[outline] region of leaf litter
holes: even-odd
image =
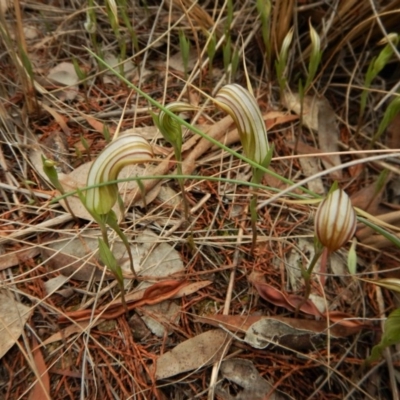
[[[155,186],[155,195],[140,203],[140,191],[121,188],[127,212],[121,223],[131,239],[137,268],[142,270],[140,290],[127,269],[125,273],[130,315],[124,314],[113,279],[90,279],[92,271],[103,271],[94,254],[96,249],[81,243],[88,225],[93,226],[93,220],[81,210],[76,211],[82,220],[75,221],[49,200],[58,194],[42,181],[40,151],[35,171],[30,168],[25,154],[29,146],[50,148],[52,158],[66,152],[69,158],[64,162],[76,170],[105,145],[104,126],[112,133],[120,120],[122,129],[149,129],[148,139],[152,141],[159,161],[149,173],[164,175],[176,171],[171,151],[152,124],[149,104],[107,72],[102,73],[84,49],[92,47],[76,4],[62,10],[51,2],[40,10],[41,19],[37,19],[37,6],[27,2],[21,10],[25,29],[46,22],[47,37],[32,35],[25,52],[34,65],[34,90],[24,86],[19,63],[4,70],[7,81],[15,84],[0,111],[5,128],[0,149],[0,165],[1,185],[2,204],[0,242],[11,259],[1,258],[2,281],[15,297],[35,308],[28,333],[38,338],[47,364],[42,367],[50,377],[52,397],[185,398],[208,396],[210,363],[220,362],[218,396],[222,398],[274,398],[279,388],[297,398],[344,398],[357,390],[356,398],[389,398],[389,382],[384,373],[375,374],[369,388],[357,375],[359,366],[376,340],[373,320],[395,305],[385,292],[383,307],[377,304],[375,287],[370,281],[350,281],[341,262],[321,291],[330,310],[329,317],[311,302],[305,306],[297,319],[280,316],[291,315],[303,292],[300,278],[297,287],[288,285],[287,252],[303,237],[311,237],[313,206],[286,202],[285,197],[258,214],[259,244],[253,258],[248,255],[246,207],[249,193],[245,185],[233,184],[228,197],[219,182],[186,180],[185,185],[193,212],[190,221],[182,221],[179,189],[172,179],[159,186],[160,180],[145,181],[147,196]],[[209,135],[239,151],[238,135],[229,118],[222,118],[195,88],[211,92],[229,81],[245,85],[241,63],[235,76],[233,64],[223,66],[230,49],[242,57],[257,55],[262,46],[260,14],[243,13],[233,1],[234,18],[226,30],[226,11],[184,1],[162,8],[135,4],[131,19],[140,32],[138,53],[131,42],[117,42],[103,9],[96,9],[98,47],[114,58],[107,61],[115,66],[123,55],[120,46],[127,45],[126,76],[160,102],[167,103],[180,97],[197,105],[201,111],[194,117]],[[358,157],[357,152],[335,157],[323,153],[341,150],[350,144],[362,150],[368,148],[368,136],[378,121],[371,120],[381,112],[372,105],[386,89],[370,90],[368,121],[356,135],[354,129],[360,88],[350,84],[344,90],[325,74],[333,64],[330,55],[358,49],[364,37],[371,37],[366,53],[373,55],[372,13],[367,4],[337,2],[337,16],[345,15],[349,25],[345,30],[320,27],[321,13],[329,13],[316,3],[297,9],[300,24],[287,73],[307,65],[308,36],[301,22],[311,20],[328,45],[321,74],[306,97],[303,125],[298,126],[299,116],[271,108],[280,108],[275,80],[266,82],[260,71],[261,63],[245,62],[275,150],[272,170],[291,179],[313,174],[343,161]],[[185,132],[183,169],[186,174],[248,180],[249,175],[243,163],[190,132]],[[3,356],[0,383],[1,394],[20,398],[36,376],[16,345]],[[361,192],[385,164],[374,163],[326,177],[313,190],[322,194],[336,178],[353,194],[369,198],[371,191]],[[397,251],[377,251],[379,235],[363,232],[371,242],[360,250],[362,274],[369,274],[371,263],[396,270]],[[182,29],[205,62],[192,71],[189,91],[180,77],[182,70],[175,34]],[[274,39],[279,47],[294,14],[288,4],[285,10],[273,8]],[[38,252],[40,247],[51,247],[49,241],[69,241],[77,248],[87,248],[85,254],[76,258],[73,250],[53,249],[49,257]],[[168,366],[158,369],[165,382],[156,382],[154,365],[173,352],[180,363],[175,372]],[[77,86],[71,67],[60,62],[73,56],[89,76]],[[359,83],[367,66],[360,57],[353,72],[346,56],[340,64]],[[138,314],[163,323],[153,333],[144,327],[141,335],[129,325],[143,323]],[[269,197],[271,191],[289,186],[266,175],[260,196]],[[214,65],[207,65],[205,40],[215,35],[217,46]],[[380,16],[389,32],[397,26],[391,19],[394,2],[388,2]],[[384,191],[369,211],[387,214],[388,198]],[[64,265],[74,270],[63,279],[57,265],[50,269],[49,258],[63,264],[63,257],[71,257]],[[210,334],[207,341],[197,339],[208,329],[206,324],[232,331]],[[230,339],[224,355],[213,343],[222,334]],[[259,350],[244,341],[251,331],[255,345],[273,341],[271,348]],[[73,274],[84,268],[84,256],[91,262],[85,280],[79,281]],[[67,171],[62,171],[74,188],[85,186],[86,174],[74,181]],[[170,52],[176,56],[176,69],[165,73]],[[13,52],[7,46],[1,59],[8,68]],[[29,112],[29,99],[38,99],[38,114]],[[246,41],[227,45],[227,32]],[[309,170],[303,162],[311,152],[317,156]],[[14,13],[6,13],[9,30],[16,26]],[[121,32],[129,36],[129,24],[120,16]],[[46,82],[39,75],[48,75],[50,65],[60,66]],[[335,39],[337,32],[349,31],[345,43]],[[252,271],[260,272],[266,279],[247,280]],[[366,327],[356,347],[351,336]],[[332,15],[333,26],[342,28],[342,18]],[[63,151],[51,137],[67,140]],[[229,315],[220,315],[226,295]],[[397,281],[379,281],[389,288],[397,287]],[[238,228],[245,230],[243,242],[237,242]],[[209,361],[200,358],[202,351],[209,351]],[[237,250],[241,262],[231,263]],[[336,114],[344,118],[338,129]],[[94,377],[110,385],[94,384]],[[191,355],[180,346],[197,350]],[[11,33],[12,44],[21,36]],[[125,256],[122,250],[118,257],[123,265]],[[298,83],[290,80],[287,85],[294,88]],[[81,137],[89,147],[83,151]],[[148,239],[137,240],[144,231]],[[298,133],[301,137],[297,144],[293,141]],[[389,361],[381,370],[391,369]],[[170,318],[161,319],[171,309]],[[322,339],[317,344],[309,337]],[[339,77],[344,83],[346,72]]]

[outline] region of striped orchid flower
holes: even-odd
[[[115,183],[102,186],[94,186],[116,180],[123,167],[132,164],[138,164],[151,161],[153,158],[152,146],[142,137],[134,134],[128,134],[119,137],[109,144],[99,155],[92,165],[89,172],[87,180],[87,185],[89,188],[86,195],[86,206],[89,211],[99,215],[108,214],[116,202],[118,197],[118,185]]]
[[[237,127],[244,152],[246,157],[259,164],[263,165],[267,157],[269,149],[267,132],[263,118],[254,96],[248,90],[237,84],[229,84],[220,89],[216,96],[215,101],[217,105],[231,116]]]

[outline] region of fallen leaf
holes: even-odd
[[[235,358],[223,361],[220,368],[220,372],[223,378],[242,388],[239,391],[235,386],[233,392],[238,394],[232,396],[229,392],[229,385],[227,389],[223,383],[218,384],[216,391],[217,395],[226,400],[265,400],[263,399],[276,400],[283,399],[283,397],[278,394],[273,392],[273,387],[266,379],[262,378],[255,366],[250,360],[240,359],[233,359]]]
[[[169,67],[179,72],[184,73],[185,71],[183,60],[181,52],[177,52],[169,58]],[[194,49],[190,49],[188,56],[187,71],[187,72],[191,72],[193,68],[197,61],[198,57],[197,51]],[[161,68],[165,68],[165,63],[164,61],[158,64],[159,65],[163,67]]]
[[[68,326],[68,327],[61,329],[51,336],[44,341],[43,340],[42,347],[52,343],[66,339],[72,335],[76,333],[80,334],[85,332],[88,327],[93,328],[104,321],[103,319],[99,319],[94,321],[86,321],[74,322],[74,324]]]
[[[140,313],[144,322],[149,329],[154,334],[159,337],[163,337],[167,334],[169,335],[173,333],[172,324],[178,324],[180,319],[181,307],[173,302],[171,301],[164,301],[158,304],[142,306],[140,309]]]
[[[50,70],[47,77],[50,81],[66,86],[64,90],[55,90],[54,95],[62,101],[67,100],[71,101],[75,99],[79,91],[78,83],[79,79],[74,67],[73,63],[67,62],[62,62]]]
[[[25,261],[33,258],[40,254],[39,248],[35,246],[36,247],[25,248],[13,251],[8,252],[0,255],[0,271],[14,266]]]
[[[24,328],[25,324],[30,317],[33,311],[32,309],[18,302],[4,291],[0,291],[0,359],[5,355],[12,346],[16,343]]]
[[[4,15],[8,9],[9,8],[12,6],[12,1],[10,0],[0,0],[0,12],[4,17]]]
[[[386,183],[390,180],[386,180],[385,184],[377,191],[377,183],[373,183],[367,186],[361,188],[356,192],[351,195],[351,199],[352,205],[366,211],[370,214],[376,216],[379,212],[379,207],[382,197],[386,187]]]
[[[317,132],[318,136],[319,148],[323,153],[339,153],[339,146],[338,144],[340,132],[336,120],[336,116],[334,111],[326,98],[314,96],[305,96],[303,100],[303,123],[309,128]],[[299,115],[301,111],[301,101],[298,93],[289,92],[285,92],[284,97],[284,105],[289,109]],[[341,165],[340,154],[330,154],[320,159],[326,169],[335,166]],[[343,176],[342,171],[338,170],[330,174],[331,178],[337,180],[341,180]]]
[[[56,293],[66,298],[71,297],[69,296],[73,295],[74,291],[71,287],[61,290],[59,290],[63,285],[69,281],[69,278],[61,274],[58,276],[50,279],[44,283],[44,286],[47,294],[51,294]]]
[[[298,350],[308,350],[314,348],[316,344],[326,340],[325,335],[329,334],[333,338],[340,338],[349,336],[358,333],[362,327],[361,325],[353,326],[349,326],[337,324],[330,324],[328,328],[326,320],[313,320],[275,316],[271,317],[267,316],[220,315],[215,315],[206,317],[197,317],[194,322],[209,324],[216,327],[223,327],[236,334],[241,333],[249,336],[248,343],[252,346],[252,340],[256,343],[266,342],[280,344],[286,347]],[[253,339],[250,338],[253,334]]]
[[[296,310],[298,304],[302,303],[304,299],[303,297],[295,294],[283,292],[264,282],[260,278],[257,273],[251,273],[248,279],[255,287],[262,298],[277,306],[285,308],[290,311]],[[312,301],[309,299],[300,307],[300,311],[307,314],[328,319],[333,323],[348,327],[356,330],[370,326],[348,314],[337,311],[332,311],[321,313]]]
[[[134,75],[135,69],[133,62],[129,59],[122,61],[116,57],[113,53],[106,53],[104,57],[104,61],[112,68],[119,72],[120,70],[120,65],[122,65],[124,77],[127,79],[131,79]],[[111,71],[107,70],[105,76],[104,83],[115,83],[116,79],[115,75]]]
[[[63,275],[77,280],[88,281],[91,279],[98,281],[103,278],[103,271],[96,266],[101,265],[96,254],[98,247],[98,237],[102,237],[100,231],[94,230],[89,233],[73,238],[61,235],[58,239],[49,241],[41,246],[41,251],[42,257],[46,265],[54,271],[58,271]],[[114,279],[114,275],[107,271],[104,275],[104,279]],[[119,241],[115,245],[119,248],[124,247]]]
[[[125,296],[128,310],[132,310],[145,305],[153,305],[172,298],[185,286],[188,284],[187,281],[169,280],[165,280],[152,285],[146,289]],[[84,321],[91,318],[93,316],[99,316],[104,319],[115,319],[123,315],[126,311],[122,305],[120,298],[103,307],[94,311],[90,310],[81,310],[66,312],[58,318],[60,323],[65,323],[70,320],[79,321]]]
[[[99,133],[103,134],[104,132],[105,124],[99,121],[90,115],[82,114],[83,117],[93,129]],[[109,127],[107,124],[107,129],[109,130],[110,134],[114,134],[115,130],[115,128],[113,127]]]
[[[157,359],[155,374],[157,380],[164,379],[183,373],[207,366],[219,360],[223,352],[225,342],[227,338],[227,334],[220,330],[210,330],[183,342],[170,351],[166,352]]]
[[[33,386],[32,390],[29,395],[29,400],[38,400],[51,399],[50,394],[50,379],[48,369],[45,362],[44,358],[36,339],[34,335],[32,335],[31,343],[32,349],[33,359],[35,366],[35,371],[37,371],[36,380]]]
[[[72,169],[69,154],[69,148],[67,139],[65,134],[58,131],[54,131],[49,135],[44,138],[41,143],[45,157],[51,159],[57,163],[56,168],[57,172],[69,173]]]

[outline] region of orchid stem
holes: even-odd
[[[254,254],[257,238],[257,219],[258,215],[257,210],[257,195],[258,194],[254,193],[251,199],[250,204],[251,225],[252,231],[252,242],[251,253]]]
[[[300,301],[296,307],[295,312],[295,318],[297,318],[299,312],[302,306],[306,303],[309,298],[311,291],[311,276],[314,268],[323,252],[325,248],[323,246],[322,248],[316,249],[316,250],[312,259],[307,269],[304,269],[301,265],[301,273],[304,279],[305,283],[305,289],[304,298]]]

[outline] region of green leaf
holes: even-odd
[[[357,259],[356,246],[357,242],[355,238],[354,238],[352,242],[351,246],[348,253],[347,264],[350,274],[354,275],[356,273],[357,269]]]
[[[398,237],[387,231],[381,227],[371,222],[364,218],[360,217],[359,216],[358,220],[363,223],[367,226],[371,228],[375,231],[383,236],[390,241],[396,246],[400,249],[400,240]]]
[[[384,330],[382,338],[379,344],[373,347],[371,354],[366,360],[366,364],[377,361],[381,357],[383,352],[387,347],[400,343],[400,309],[396,309],[389,315],[385,322],[384,326]]]

